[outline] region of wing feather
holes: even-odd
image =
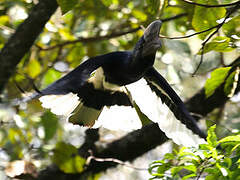
[[[155,84],[160,82],[156,80],[159,76],[154,76],[151,74],[147,73],[146,80],[142,79],[130,85],[127,85],[127,88],[130,92],[133,99],[140,108],[141,111],[146,115],[154,122],[158,123],[161,130],[166,133],[167,136],[172,139],[175,143],[184,145],[185,146],[196,146],[206,141],[202,138],[205,138],[205,134],[201,132],[201,130],[197,127],[195,120],[192,118],[189,119],[189,114],[186,115],[187,111],[185,108],[175,104],[171,97],[175,100],[173,96],[167,91],[163,91],[165,88],[160,85],[158,89]],[[195,132],[191,129],[192,125]],[[202,137],[200,139],[199,135]],[[178,102],[180,98],[177,96],[179,98]]]

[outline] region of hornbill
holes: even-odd
[[[156,52],[161,46],[161,41],[159,35],[162,22],[160,20],[156,20],[149,25],[145,30],[143,35],[136,44],[132,51],[118,51],[90,58],[66,75],[42,90],[33,94],[30,98],[39,98],[43,107],[48,108],[54,113],[58,115],[67,115],[69,121],[75,124],[92,127],[101,116],[101,112],[105,109],[118,111],[117,106],[120,108],[125,107],[134,109],[136,103],[142,112],[151,120],[158,123],[161,130],[176,143],[186,146],[194,146],[205,142],[206,135],[200,130],[195,120],[188,112],[180,98],[161,75],[157,71],[153,66]],[[151,99],[151,105],[147,104],[146,99]],[[110,122],[114,124],[114,117]]]

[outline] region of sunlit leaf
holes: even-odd
[[[230,41],[230,38],[226,37],[221,37],[219,36],[215,38],[210,42],[208,43],[204,46],[204,53],[205,53],[209,52],[213,50],[219,52],[228,52],[234,50]],[[201,54],[201,52],[197,53],[200,54]]]
[[[54,137],[55,134],[57,130],[58,124],[58,120],[57,116],[52,113],[48,111],[46,112],[45,112],[41,118],[41,122],[44,128],[45,136],[44,135],[44,140],[47,141]]]
[[[101,0],[103,4],[107,7],[110,7],[108,6],[115,4],[113,5],[118,5],[119,1],[118,3],[118,0]]]
[[[239,75],[240,71],[240,70],[239,66],[234,72],[232,72],[226,80],[226,82],[224,86],[224,91],[226,95],[230,98],[234,95],[238,84]]]
[[[27,67],[27,71],[28,75],[32,78],[35,78],[38,74],[39,76],[39,74],[41,71],[41,66],[39,62],[35,59],[31,59]]]
[[[1,16],[0,17],[0,24],[3,25],[4,25],[9,22],[9,16],[5,15]]]
[[[63,40],[74,40],[75,38],[72,34],[68,28],[62,28],[58,31],[61,36]]]
[[[55,81],[61,77],[61,73],[53,69],[49,69],[45,75],[43,79],[43,87],[45,87],[51,83]]]
[[[208,134],[207,139],[208,144],[212,146],[212,147],[216,147],[217,143],[217,138],[215,133],[216,125],[211,126],[208,130]]]
[[[199,6],[195,6],[194,10],[194,14],[193,18],[192,23],[193,26],[196,31],[202,31],[212,27],[218,24],[217,21],[225,16],[226,10],[224,7],[218,8],[207,8]],[[198,0],[197,3],[208,4],[218,4],[217,0],[210,0],[212,1],[204,0]],[[208,31],[208,32],[200,34],[199,37],[203,39],[212,31]]]
[[[149,12],[154,15],[157,15],[155,14],[159,11],[160,1],[161,0],[148,0],[146,1],[147,3]]]
[[[78,151],[77,148],[70,144],[67,144],[63,142],[60,142],[56,144],[56,147],[54,151],[53,161],[63,172],[68,173],[79,173],[83,171],[83,167],[85,163],[85,159],[84,159],[78,155]]]
[[[172,168],[171,169],[171,173],[174,175],[178,174],[184,167],[185,166],[177,166]]]
[[[239,32],[240,26],[240,15],[239,15],[237,16],[236,16],[231,19],[223,25],[223,29],[222,27],[224,33],[229,37],[233,35],[236,35],[240,37],[240,30]]]
[[[71,10],[77,5],[78,1],[79,0],[57,0],[58,3],[61,9],[62,13],[63,14],[64,14]]]
[[[197,172],[197,167],[193,165],[186,165],[185,164],[184,169],[186,169],[195,173]]]
[[[240,142],[240,135],[237,135],[233,136],[228,136],[220,140],[219,139],[219,143],[229,142],[233,141],[236,142]]]
[[[136,9],[135,8],[132,12],[136,19],[139,19],[141,21],[146,21],[147,17],[147,15],[141,11]]]
[[[196,177],[196,174],[192,173],[194,174],[190,174],[183,177],[182,180],[192,179],[190,178],[195,177]]]
[[[223,67],[221,68],[215,69],[215,70],[211,72],[211,77],[208,79],[207,80],[205,84],[205,93],[207,98],[212,95],[215,91],[224,81],[228,73],[228,71],[232,68],[230,67]]]
[[[228,171],[224,168],[226,167],[222,167],[218,162],[216,165],[216,166],[220,171],[225,178],[228,174]]]
[[[209,174],[211,175],[206,176],[205,180],[216,180],[217,177],[215,175]]]

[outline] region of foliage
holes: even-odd
[[[222,84],[227,76],[229,71],[232,68],[228,67],[222,67],[224,68],[219,68],[211,72],[211,77],[208,79],[207,80],[205,85],[205,89],[206,97],[208,97],[212,95],[216,89],[217,88]]]
[[[78,152],[77,148],[72,145],[64,143],[65,142],[60,142],[56,144],[56,147],[54,151],[53,161],[63,172],[68,173],[79,173],[83,171],[83,166],[85,163],[85,159],[84,159],[78,155],[77,156]]]
[[[189,179],[194,178],[199,179],[203,177],[207,180],[218,179],[229,179],[233,180],[235,179],[239,179],[240,171],[240,149],[238,148],[240,144],[240,134],[237,134],[225,137],[218,141],[214,131],[216,127],[215,125],[210,127],[208,131],[207,144],[202,144],[197,148],[190,148],[182,147],[178,152],[177,150],[172,153],[165,154],[164,158],[162,160],[156,161],[150,164],[149,171],[153,177],[152,179],[158,178],[161,179]]]
[[[61,10],[56,12],[47,24],[31,49],[24,57],[18,65],[0,98],[0,119],[1,123],[0,132],[0,154],[1,166],[5,167],[12,162],[20,160],[32,163],[40,169],[44,168],[53,163],[66,173],[77,173],[81,172],[85,160],[77,154],[77,148],[81,147],[84,141],[82,128],[68,124],[65,120],[42,108],[38,100],[16,106],[12,102],[22,94],[15,84],[19,85],[24,91],[28,92],[32,90],[33,86],[42,89],[74,68],[87,58],[113,51],[131,50],[144,31],[140,27],[144,27],[154,20],[159,18],[164,20],[161,31],[162,35],[173,37],[187,35],[211,28],[210,30],[192,37],[175,40],[164,39],[162,49],[157,53],[155,66],[166,77],[176,90],[181,90],[182,97],[192,95],[205,84],[206,98],[210,97],[218,88],[223,88],[226,95],[234,95],[238,81],[239,69],[231,64],[239,55],[240,17],[236,10],[228,16],[229,6],[209,8],[187,3],[182,0],[146,0],[142,1],[136,0],[94,0],[57,0]],[[237,176],[235,170],[239,160],[238,155],[239,136],[229,136],[217,142],[213,131],[209,130],[208,144],[200,146],[199,149],[188,149],[184,148],[177,152],[170,154],[166,154],[163,160],[155,162],[151,165],[150,171],[153,176],[162,177],[165,173],[172,177],[184,176],[185,178],[196,177],[202,172],[209,179],[219,176],[232,178]],[[0,49],[14,33],[19,24],[24,21],[37,1],[31,0],[0,0]],[[239,102],[233,103],[229,101],[230,108],[225,109],[225,116],[216,116],[212,113],[208,118],[212,120],[218,117],[218,123],[240,128],[238,120],[240,116],[239,111]],[[191,78],[191,74],[196,68],[203,52],[203,62],[198,70],[197,79]],[[210,5],[218,5],[221,1],[198,0],[194,2]],[[207,42],[202,50],[202,43],[212,34],[214,35]],[[226,153],[215,148],[220,142]],[[213,34],[218,25],[224,22],[217,33]],[[142,121],[148,124],[148,118],[142,115]],[[223,0],[222,3],[231,3],[235,0]],[[211,77],[207,80],[208,72],[212,72]],[[220,136],[226,136],[223,132]]]

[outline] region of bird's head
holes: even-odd
[[[159,35],[160,30],[162,23],[160,20],[155,20],[157,21],[154,21],[149,25],[148,26],[145,30],[143,35],[139,41],[137,43],[134,49],[134,54],[138,56],[139,55],[141,54],[141,57],[145,57],[153,54],[154,56],[156,52],[161,46],[161,41]]]

